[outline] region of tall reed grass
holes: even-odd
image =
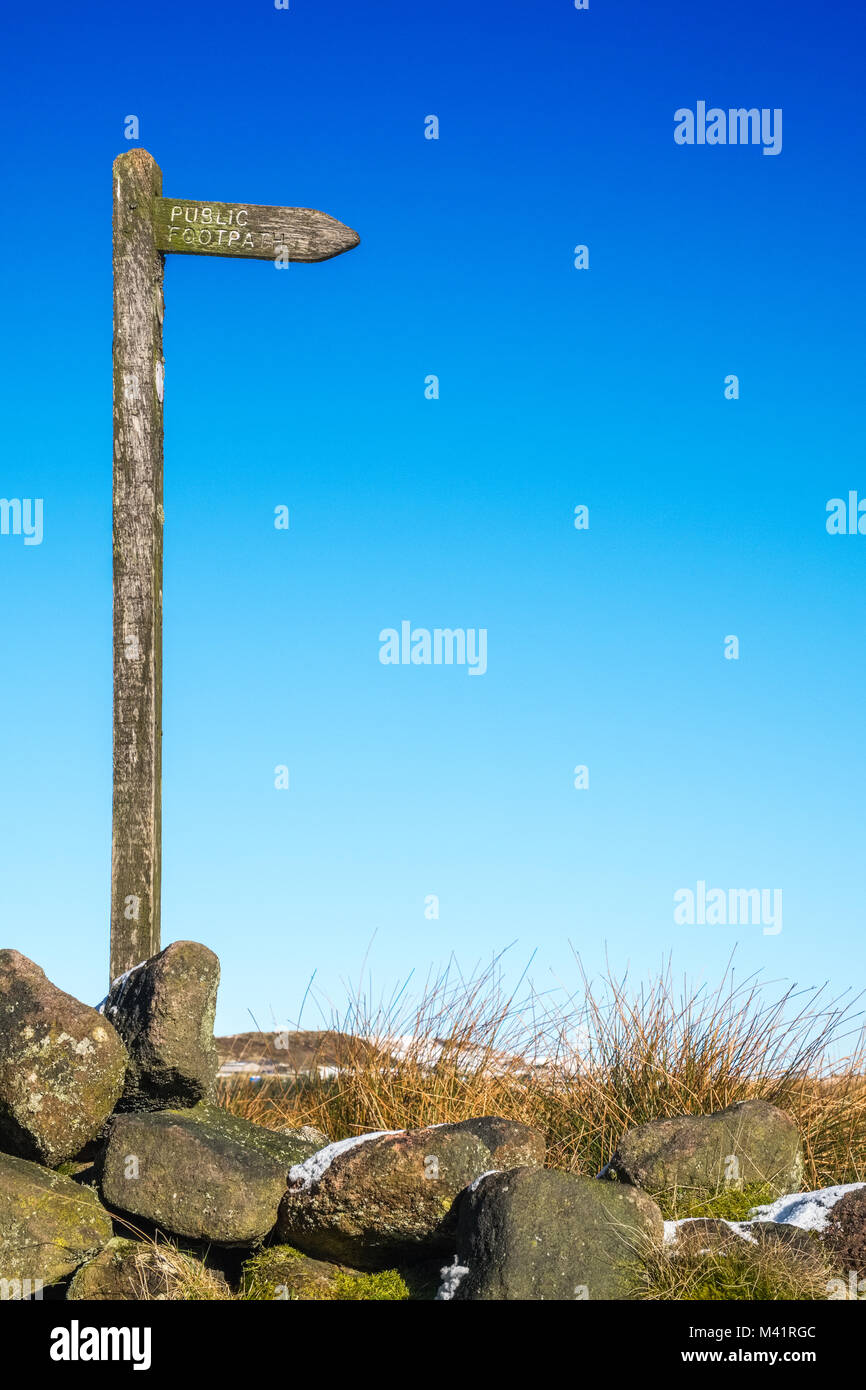
[[[328,1064],[292,1081],[278,1078],[220,1083],[223,1105],[272,1129],[311,1124],[337,1139],[367,1131],[411,1128],[493,1114],[524,1121],[546,1134],[549,1166],[592,1175],[605,1166],[624,1130],[657,1117],[711,1112],[745,1098],[762,1097],[788,1110],[801,1128],[806,1160],[805,1187],[866,1179],[866,1036],[857,998],[829,996],[826,987],[777,987],[753,975],[739,982],[732,957],[717,988],[675,981],[670,959],[655,979],[637,984],[608,970],[599,980],[590,980],[576,957],[578,991],[539,991],[522,979],[517,988],[505,988],[502,957],[464,977],[455,964],[429,978],[413,1001],[406,987],[394,1000],[373,1003],[360,987],[351,994],[345,1009],[324,1014]]]

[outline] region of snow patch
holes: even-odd
[[[469,1272],[469,1267],[459,1265],[455,1256],[452,1264],[441,1269],[440,1274],[441,1282],[434,1301],[448,1301],[453,1299],[462,1281]]]
[[[750,1219],[756,1222],[774,1222],[790,1224],[804,1230],[823,1231],[827,1226],[832,1209],[839,1200],[850,1192],[866,1187],[866,1182],[831,1186],[806,1193],[790,1194],[781,1197],[772,1203],[754,1208],[749,1212]]]
[[[724,1220],[724,1225],[749,1243],[757,1243],[751,1229],[758,1224],[786,1224],[805,1230],[820,1232],[826,1228],[833,1206],[848,1193],[866,1187],[866,1182],[831,1186],[809,1192],[783,1195],[772,1203],[751,1208],[745,1221]],[[703,1218],[685,1218],[677,1220],[666,1220],[664,1224],[664,1244],[670,1245],[676,1242],[680,1228]]]

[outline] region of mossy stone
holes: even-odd
[[[639,1189],[557,1171],[521,1168],[485,1176],[461,1197],[452,1287],[449,1296],[458,1301],[589,1301],[630,1299],[631,1293],[630,1267],[641,1251],[660,1246],[663,1236],[663,1219],[655,1202]]]
[[[273,1228],[291,1164],[310,1153],[312,1144],[285,1133],[274,1133],[205,1102],[190,1110],[167,1110],[117,1115],[113,1120],[102,1165],[101,1184],[102,1197],[109,1206],[144,1219],[166,1234],[229,1246],[254,1245]]]
[[[774,1196],[799,1190],[804,1173],[800,1134],[792,1118],[767,1101],[757,1099],[738,1103],[709,1115],[687,1115],[654,1120],[626,1132],[603,1175],[643,1188],[677,1211],[729,1188],[735,1190],[762,1184]]]
[[[24,1159],[0,1153],[0,1277],[7,1280],[39,1280],[47,1287],[70,1275],[81,1263],[101,1249],[112,1237],[112,1217],[102,1206],[93,1190],[76,1184],[71,1178]]]
[[[276,1245],[252,1257],[243,1267],[241,1281],[241,1297],[250,1300],[325,1301],[401,1301],[410,1298],[409,1290],[399,1271],[393,1270],[369,1273],[309,1257],[290,1246]]]

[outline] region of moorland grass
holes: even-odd
[[[674,983],[670,962],[656,979],[636,987],[609,972],[599,981],[589,980],[577,961],[581,985],[577,994],[505,991],[499,961],[465,978],[454,965],[427,982],[417,1001],[409,1005],[405,989],[395,1001],[373,1006],[359,989],[341,1015],[323,1012],[322,1028],[328,1030],[329,1056],[305,1077],[221,1081],[219,1101],[234,1113],[274,1129],[312,1124],[335,1140],[373,1130],[396,1130],[496,1114],[522,1121],[545,1133],[550,1167],[594,1176],[609,1160],[624,1130],[659,1117],[708,1113],[757,1096],[788,1110],[801,1130],[805,1161],[804,1189],[866,1180],[866,1037],[855,999],[827,997],[825,988],[774,988],[753,975],[740,983],[730,962],[718,989]],[[664,1246],[641,1252],[633,1267],[633,1297],[656,1300],[725,1301],[826,1299],[834,1276],[819,1241],[810,1249],[743,1242],[705,1251]],[[738,1221],[773,1194],[758,1185],[698,1199],[686,1193],[663,1196],[665,1216],[706,1216]],[[337,1297],[348,1300],[404,1299],[408,1294],[401,1278],[348,1275]],[[189,1298],[233,1297],[178,1253],[172,1282],[180,1278]],[[168,1243],[160,1242],[162,1256],[175,1262]]]
[[[327,1066],[293,1082],[280,1077],[220,1082],[220,1102],[235,1113],[274,1129],[310,1123],[335,1140],[369,1131],[410,1128],[495,1114],[527,1123],[545,1133],[549,1166],[587,1175],[599,1173],[627,1129],[659,1117],[709,1113],[744,1099],[761,1097],[785,1109],[795,1119],[804,1141],[804,1189],[866,1179],[866,1037],[856,999],[827,997],[825,987],[776,989],[753,976],[739,983],[731,962],[718,988],[674,984],[670,963],[655,980],[634,987],[609,972],[599,981],[588,980],[577,961],[582,985],[577,994],[504,991],[498,962],[465,978],[453,966],[426,984],[417,1003],[371,1006],[359,990],[341,1016],[322,1016],[332,1049]]]

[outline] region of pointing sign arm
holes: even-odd
[[[329,215],[317,210],[159,198],[154,199],[154,221],[157,249],[161,252],[274,260],[281,255],[291,261],[319,263],[358,246],[360,239],[357,233]]]

